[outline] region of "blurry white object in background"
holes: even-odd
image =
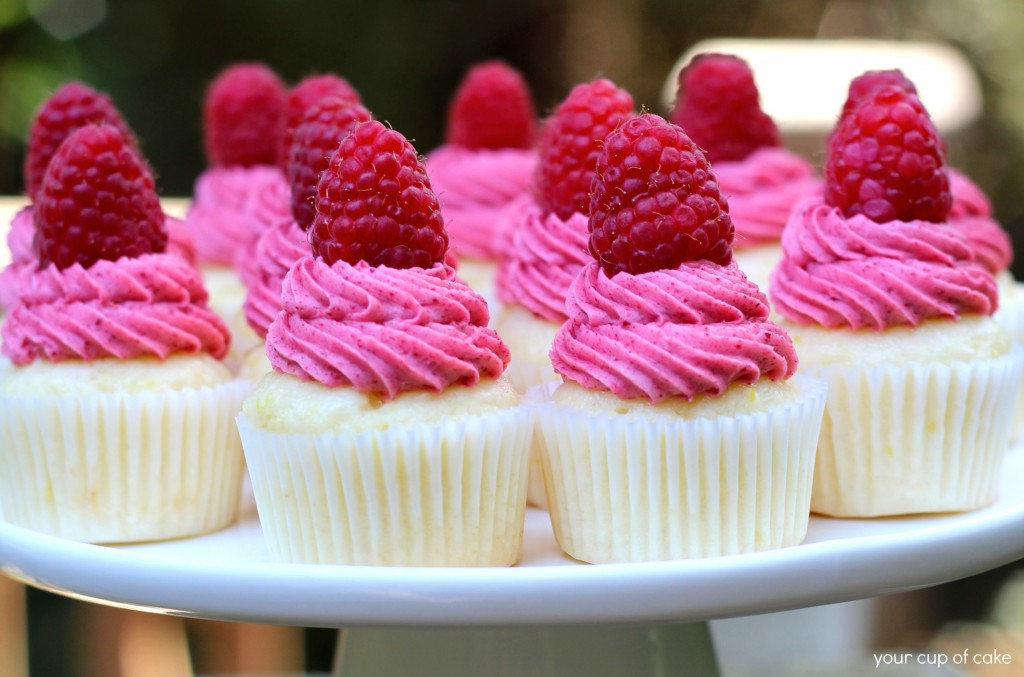
[[[698,43],[685,53],[673,67],[663,87],[662,100],[667,109],[671,109],[675,99],[678,73],[696,54],[710,52],[734,54],[747,61],[754,73],[764,111],[772,117],[784,134],[825,134],[832,128],[846,98],[850,81],[865,71],[898,68],[915,83],[920,97],[941,133],[948,134],[966,126],[980,115],[982,108],[982,98],[977,76],[962,54],[955,48],[946,44],[848,39],[836,40],[712,39]]]

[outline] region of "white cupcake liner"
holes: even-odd
[[[999,307],[993,317],[1007,332],[1015,343],[1024,346],[1024,283],[1016,282],[1011,279],[1005,280],[1002,273],[997,279],[1000,289]],[[1014,417],[1016,424],[1011,434],[1012,439],[1019,439],[1024,433],[1024,380],[1020,385]]]
[[[274,559],[302,563],[415,566],[508,566],[520,558],[525,511],[528,453],[535,409],[521,405],[503,412],[426,425],[353,433],[293,434],[265,431],[241,414],[237,419],[264,536]]]
[[[543,438],[542,455],[552,526],[561,549],[578,560],[596,563],[653,561],[737,554],[796,545],[806,537],[815,449],[827,388],[821,380],[797,377],[802,392],[797,400],[764,412],[712,419],[672,420],[592,413],[558,406],[551,402],[539,408],[538,423]]]
[[[233,423],[250,384],[233,381],[216,386],[176,391],[106,393],[78,396],[26,396],[0,395],[0,455],[5,470],[0,475],[0,499],[7,522],[63,538],[94,543],[109,543],[169,539],[209,532],[228,526],[237,516],[243,464],[240,442]]]
[[[945,364],[908,363],[860,367],[831,367],[817,372],[830,386],[816,462],[812,511],[832,516],[859,517],[970,510],[982,507],[995,500],[1003,457],[1008,446],[1014,408],[1024,363],[1024,350],[1016,346],[1010,354],[997,358]]]

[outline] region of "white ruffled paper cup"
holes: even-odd
[[[272,556],[279,561],[299,563],[410,566],[510,566],[520,559],[524,523],[529,445],[535,413],[533,407],[519,406],[500,413],[475,416],[440,423],[352,433],[297,434],[272,432],[257,427],[243,414],[237,418],[264,537]]]
[[[863,517],[970,510],[984,507],[996,499],[1003,458],[1009,444],[1014,407],[1024,366],[1024,350],[1018,346],[1003,357],[965,362],[888,364],[859,367],[830,367],[817,372],[830,386],[818,451],[811,508],[814,512],[837,517]]]
[[[826,396],[826,384],[820,380],[796,377],[801,389],[798,399],[762,412],[712,419],[674,420],[600,414],[562,407],[550,402],[538,410],[538,423],[543,438],[542,455],[552,524],[559,546],[573,558],[592,563],[657,561],[738,554],[797,545],[806,537],[815,449]]]
[[[225,528],[237,518],[244,459],[234,421],[250,385],[239,380],[195,389],[58,396],[0,395],[0,455],[5,470],[0,475],[0,497],[6,522],[71,540],[98,543],[136,542],[192,536]]]

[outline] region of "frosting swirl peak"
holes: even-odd
[[[400,269],[339,261],[330,266],[317,257],[305,256],[295,263],[282,282],[283,309],[271,323],[267,336],[267,354],[274,369],[306,380],[314,380],[331,387],[349,386],[390,399],[405,391],[419,389],[441,390],[453,384],[473,385],[482,378],[498,378],[509,362],[509,351],[494,331],[488,328],[489,314],[485,300],[458,279],[454,270],[443,262],[428,269]]]
[[[791,340],[781,328],[768,320],[767,298],[733,263],[723,266],[703,260],[685,263],[677,269],[658,270],[637,275],[621,272],[609,278],[595,261],[587,265],[574,280],[566,302],[569,318],[556,335],[550,355],[557,372],[587,388],[607,390],[624,399],[643,398],[656,402],[672,396],[690,400],[701,394],[722,395],[732,382],[750,384],[765,376],[773,380],[789,378],[795,371],[798,360]]]
[[[855,330],[866,328],[877,330],[900,324],[915,326],[932,317],[956,319],[962,314],[991,314],[997,307],[995,278],[976,260],[971,245],[952,225],[919,221],[877,223],[860,214],[847,218],[820,198],[813,198],[796,207],[782,239],[784,258],[772,273],[771,292],[773,305],[786,318],[801,324],[817,324],[829,328],[845,327]]]
[[[181,257],[167,254],[149,254],[135,258],[123,257],[115,261],[99,260],[88,268],[76,264],[61,271],[52,265],[33,272],[2,329],[4,354],[19,366],[37,359],[53,361],[76,359],[90,360],[107,357],[126,359],[152,355],[162,359],[175,352],[207,352],[220,359],[227,353],[230,335],[221,321],[206,305],[207,295],[197,271]]]

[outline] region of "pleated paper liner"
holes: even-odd
[[[538,408],[538,422],[543,438],[542,456],[551,518],[557,542],[565,552],[579,560],[595,563],[655,561],[739,554],[799,544],[806,536],[815,450],[826,394],[824,381],[797,376],[801,391],[797,400],[757,413],[711,419],[678,420],[594,414],[549,403]]]
[[[503,412],[431,424],[355,433],[293,434],[262,431],[242,414],[238,421],[261,524],[270,553],[276,560],[303,563],[415,566],[507,566],[519,561],[525,511],[529,445],[535,409],[521,406]]]
[[[4,462],[0,480],[0,499],[7,522],[78,542],[110,543],[168,539],[195,535],[223,528],[236,520],[244,460],[234,420],[250,384],[236,380],[216,386],[185,390],[63,396],[0,396],[0,457]]]
[[[996,499],[999,475],[1010,436],[1015,401],[1020,387],[1024,350],[1016,345],[1010,354],[993,359],[937,364],[915,363],[861,367],[830,367],[819,372],[829,384],[829,391],[816,464],[812,511],[832,516],[861,517],[969,510],[986,506]]]

